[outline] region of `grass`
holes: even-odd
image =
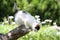
[[[32,32],[30,32],[26,35],[16,40],[60,40],[60,34],[58,34],[58,30],[51,28],[53,27],[47,27],[49,26],[46,25],[42,26],[40,30],[37,32],[30,31]],[[0,33],[4,33],[4,34],[15,28],[15,26],[11,25],[2,25],[4,26],[0,25]]]
[[[3,33],[4,34],[10,31],[15,28],[17,28],[15,26],[11,25],[0,25],[0,33]]]

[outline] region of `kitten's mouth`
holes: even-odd
[[[38,25],[34,28],[38,31],[40,28],[40,26]]]

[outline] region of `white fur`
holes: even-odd
[[[15,15],[15,21],[18,26],[23,25],[27,26],[25,27],[27,28],[31,27],[34,31],[35,28],[34,27],[39,24],[34,17],[27,12],[25,13],[22,12],[24,11],[18,11]]]

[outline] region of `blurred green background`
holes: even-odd
[[[60,26],[60,1],[58,0],[16,0],[17,5],[18,9],[21,10],[25,10],[32,14],[33,16],[36,15],[40,15],[41,21],[45,20],[46,19],[50,19],[54,21],[52,22],[56,21],[58,26],[59,24]],[[0,0],[0,21],[3,21],[2,19],[4,18],[2,17],[7,17],[11,15],[13,15],[13,17],[15,13],[13,12],[15,12],[14,9],[14,2],[15,0]]]
[[[38,15],[40,16],[41,21],[44,21],[46,19],[51,19],[52,21],[51,25],[52,24],[54,23],[52,22],[56,22],[59,27],[60,25],[60,0],[16,0],[17,5],[18,9],[20,10],[24,10],[32,14],[33,16]],[[15,12],[14,7],[14,2],[15,0],[0,0],[0,33],[4,33],[4,34],[10,31],[15,28],[16,28],[14,24],[9,25],[8,23],[4,24],[2,23],[1,25],[1,22],[5,22],[7,20],[8,16],[14,16]],[[37,32],[31,32],[24,36],[18,39],[19,40],[60,40],[60,32],[58,30],[54,29],[51,27],[50,26],[52,25],[47,26],[49,25],[42,25],[41,29]]]

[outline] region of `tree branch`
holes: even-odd
[[[0,36],[1,38],[0,39],[3,40],[16,40],[20,37],[24,36],[25,34],[29,33],[29,29],[24,26],[25,25],[22,25],[12,30],[4,35]]]

